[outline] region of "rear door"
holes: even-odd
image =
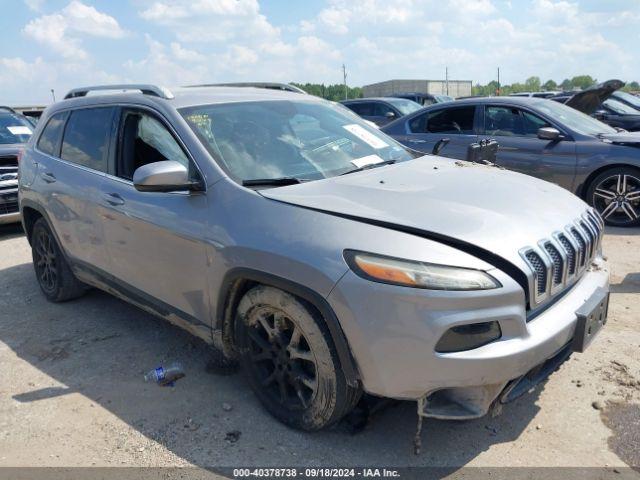
[[[204,192],[141,192],[135,189],[132,180],[135,169],[147,164],[159,161],[172,160],[185,164],[195,179],[201,175],[177,136],[163,117],[151,110],[134,108],[123,108],[118,115],[119,122],[115,160],[103,185],[100,209],[104,222],[105,239],[111,262],[109,271],[122,285],[135,293],[145,302],[152,302],[155,307],[190,321],[192,327],[207,329],[211,326],[198,320],[208,318],[208,303],[206,274],[207,262],[203,233],[208,216],[207,199]]]
[[[57,236],[70,259],[77,264],[86,264],[104,269],[108,263],[98,206],[109,158],[112,153],[111,142],[114,130],[115,107],[80,108],[79,109],[54,115],[48,122],[37,144],[37,171],[33,189],[41,193],[41,199]]]
[[[429,109],[407,121],[405,127],[405,133],[393,137],[411,149],[428,154],[432,153],[434,146],[441,140],[447,142],[440,152],[441,156],[465,160],[467,153],[467,149],[470,144],[476,142],[478,138],[474,128],[476,107],[472,105],[465,105],[456,107]]]
[[[571,190],[575,177],[577,159],[576,155],[575,142],[567,136],[564,140],[552,141],[538,139],[537,132],[539,128],[548,127],[559,128],[531,111],[514,106],[504,105],[485,105],[484,110],[484,123],[483,132],[480,137],[486,139],[495,139],[499,145],[497,157],[497,164],[511,170],[526,174],[552,182]]]

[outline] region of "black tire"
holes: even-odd
[[[607,225],[623,227],[631,227],[640,225],[640,170],[632,167],[616,167],[604,171],[594,178],[588,187],[585,200],[598,211]]]
[[[361,389],[348,386],[337,353],[326,324],[315,309],[302,300],[286,292],[267,286],[256,286],[246,293],[239,303],[235,325],[235,340],[240,363],[254,392],[266,408],[273,416],[289,426],[306,431],[319,430],[335,423],[353,409],[360,397]]]
[[[48,224],[44,218],[39,218],[34,224],[31,235],[32,255],[36,276],[41,289],[47,299],[53,302],[62,302],[76,298],[86,293],[87,287],[75,277],[62,253]]]

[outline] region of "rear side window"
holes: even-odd
[[[360,103],[356,103],[345,105],[359,115],[362,116],[373,116],[374,106],[372,103],[367,103],[364,102]]]
[[[110,135],[112,129],[114,108],[92,108],[76,110],[72,112],[65,128],[61,154],[61,159],[99,171],[107,171],[107,157]]]
[[[463,107],[443,109],[437,110],[432,112],[428,112],[428,116],[426,128],[429,133],[465,134],[474,134],[473,128],[475,111],[475,106]]]
[[[40,151],[51,156],[59,156],[60,144],[65,121],[67,116],[67,112],[61,112],[51,116],[38,140],[37,146]]]

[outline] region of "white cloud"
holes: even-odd
[[[111,38],[120,38],[126,35],[115,18],[99,11],[77,0],[74,0],[61,10],[55,13],[41,16],[30,21],[23,29],[24,33],[38,42],[46,46],[65,58],[71,58],[84,59],[88,57],[87,53],[81,46],[80,35]]]
[[[37,11],[35,12],[41,11],[42,8],[45,2],[45,0],[24,0],[24,2],[30,10]]]

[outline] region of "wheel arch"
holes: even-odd
[[[586,201],[588,200],[586,197],[588,191],[591,184],[599,175],[608,170],[618,168],[629,168],[637,170],[640,174],[640,166],[635,165],[627,163],[612,163],[610,164],[604,165],[593,171],[588,176],[578,188],[577,193],[580,198]]]
[[[340,325],[338,318],[326,299],[312,289],[285,278],[268,273],[248,268],[234,268],[225,274],[219,294],[214,329],[222,333],[222,341],[225,355],[231,354],[234,343],[233,334],[234,330],[235,314],[239,303],[244,294],[255,285],[265,285],[274,287],[299,297],[312,306],[322,317],[326,324],[337,351],[340,364],[348,384],[354,387],[359,386],[359,374],[345,335]]]
[[[22,224],[29,244],[31,244],[31,235],[36,221],[40,218],[45,218],[51,228],[51,223],[43,209],[38,205],[29,201],[23,201],[21,207]]]

